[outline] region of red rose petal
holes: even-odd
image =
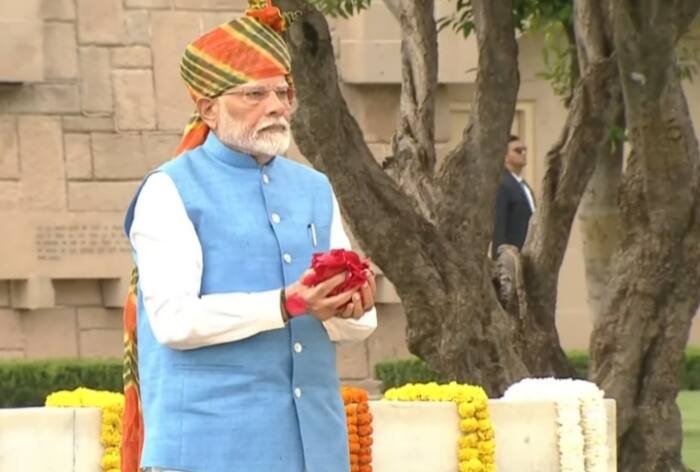
[[[294,294],[286,299],[285,308],[290,316],[297,316],[304,313],[307,308],[307,304],[305,300],[298,294]]]

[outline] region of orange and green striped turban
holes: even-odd
[[[291,58],[287,45],[281,34],[286,28],[288,15],[283,15],[278,8],[272,6],[271,0],[249,0],[250,7],[242,17],[221,25],[203,35],[187,46],[180,64],[181,75],[193,100],[203,97],[214,98],[235,87],[248,82],[281,75],[286,76],[290,82]],[[195,112],[187,126],[175,155],[200,145],[206,139],[209,129]]]

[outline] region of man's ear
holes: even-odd
[[[203,97],[196,100],[196,107],[199,115],[209,128],[215,131],[218,123],[218,108],[219,104],[217,99]]]

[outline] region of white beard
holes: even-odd
[[[254,155],[276,156],[285,153],[290,146],[291,136],[289,122],[283,117],[265,119],[260,122],[254,130],[247,129],[238,121],[232,118],[224,108],[220,106],[217,134],[218,138],[229,147]],[[282,130],[267,130],[263,129],[273,125],[285,128]]]

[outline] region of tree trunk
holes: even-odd
[[[620,245],[613,258],[609,293],[594,329],[591,344],[591,376],[604,390],[618,401],[619,466],[622,471],[684,471],[680,455],[682,436],[680,416],[676,403],[683,352],[687,342],[691,322],[700,301],[700,154],[676,68],[674,53],[675,43],[700,8],[700,1],[648,1],[639,6],[628,0],[615,0],[613,4],[614,34],[632,150],[624,172],[620,197]]]

